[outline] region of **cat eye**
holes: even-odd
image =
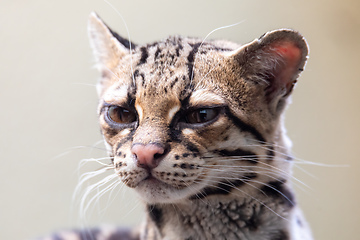
[[[197,124],[209,122],[214,119],[219,115],[220,111],[218,108],[201,108],[199,109],[198,109],[191,111],[185,115],[185,122],[188,123],[193,124]]]
[[[109,106],[107,112],[107,117],[112,121],[116,123],[123,124],[127,124],[135,122],[137,118],[136,113],[135,113],[132,111],[122,107],[116,106]]]

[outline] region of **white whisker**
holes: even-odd
[[[102,158],[96,158],[84,159],[80,161],[78,167],[78,172],[85,164],[89,163],[94,162],[98,163],[103,166],[107,167],[111,167],[112,165],[112,163],[104,163],[100,160],[109,160],[107,161],[111,160],[111,157],[104,157]]]
[[[84,192],[83,196],[80,201],[80,216],[84,219],[86,219],[85,214],[94,200],[98,201],[99,198],[108,191],[110,190],[113,185],[117,184],[117,181],[111,183],[106,187],[96,193],[93,197],[88,200],[88,196],[95,190],[99,190],[99,188],[110,182],[112,180],[117,180],[117,176],[116,174],[112,174],[102,179],[98,182],[87,187],[86,188]]]
[[[78,194],[79,196],[80,192],[80,191],[85,182],[86,182],[91,179],[106,172],[112,168],[102,168],[102,169],[90,172],[83,173],[79,179],[78,183],[74,191],[73,197],[73,201],[74,201]]]

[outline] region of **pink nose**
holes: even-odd
[[[152,144],[146,144],[148,145],[140,144],[134,144],[131,149],[132,153],[136,156],[136,162],[138,167],[150,169],[157,167],[159,165],[161,156],[163,155],[165,151],[163,147],[158,146],[160,145]]]

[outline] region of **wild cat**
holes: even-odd
[[[100,101],[98,109],[99,120],[106,147],[110,154],[113,169],[124,184],[138,192],[146,207],[146,219],[141,227],[131,231],[94,229],[81,232],[65,232],[54,235],[53,239],[88,239],[211,240],[227,239],[254,240],[312,240],[310,230],[296,202],[291,185],[291,173],[292,159],[290,151],[290,142],[286,136],[283,121],[283,114],[294,86],[307,61],[308,49],[305,39],[296,31],[284,29],[269,32],[247,44],[241,45],[226,41],[205,41],[201,39],[173,36],[157,42],[143,45],[137,45],[122,37],[108,27],[96,14],[92,13],[89,19],[89,36],[101,76],[97,86]]]

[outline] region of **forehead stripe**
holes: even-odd
[[[194,66],[195,55],[198,51],[199,47],[200,47],[201,43],[197,43],[192,46],[192,49],[189,54],[187,58],[188,61],[187,65],[188,69],[189,79],[192,80],[194,76],[193,70]]]
[[[141,57],[139,61],[138,65],[142,65],[142,64],[146,63],[147,59],[149,55],[146,47],[141,47],[140,49],[141,53]]]

